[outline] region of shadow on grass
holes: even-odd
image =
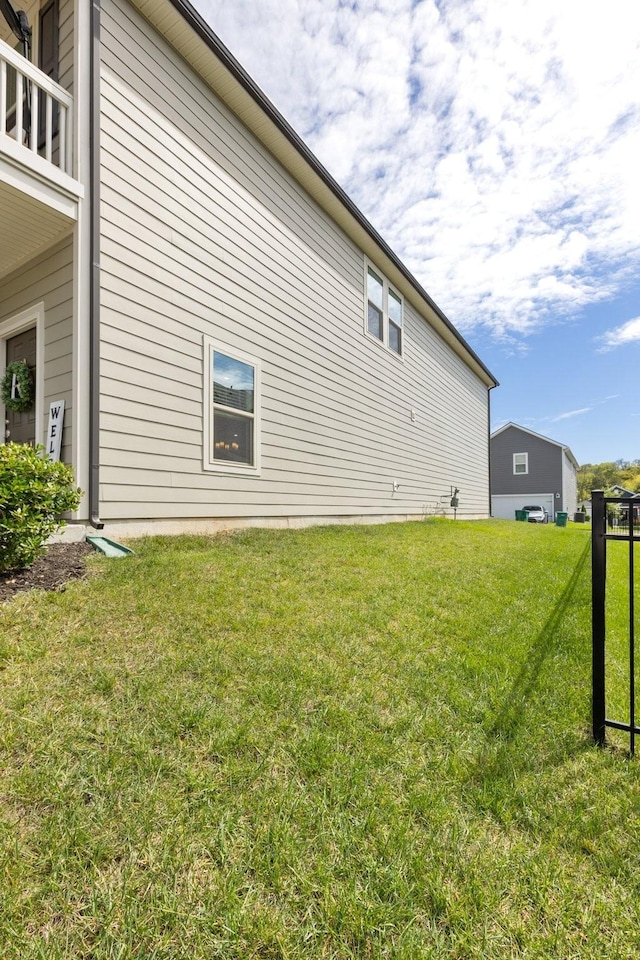
[[[540,685],[540,675],[546,660],[557,651],[562,623],[574,601],[576,590],[582,578],[590,553],[590,540],[585,545],[573,571],[556,605],[529,650],[501,708],[486,732],[485,741],[471,773],[471,780],[486,782],[487,778],[505,776],[511,779],[518,772],[535,766],[540,760],[540,751],[533,757],[525,751],[518,753],[513,749],[513,743],[523,728],[529,724],[539,723],[541,740],[546,724],[540,724],[540,705],[534,703],[534,696]],[[545,764],[557,762],[590,746],[590,741],[581,735],[554,738],[556,757],[545,751]]]

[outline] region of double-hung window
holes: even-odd
[[[206,433],[204,463],[205,469],[218,469],[224,472],[257,472],[259,468],[259,403],[260,369],[258,361],[205,337],[205,427]]]
[[[382,275],[370,265],[366,264],[366,293],[367,297],[366,326],[367,333],[381,342],[400,357],[403,351],[403,321],[404,307],[402,297],[393,289]]]
[[[513,453],[513,472],[515,475],[522,474],[528,474],[528,453],[524,452],[525,453]]]

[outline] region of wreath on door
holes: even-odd
[[[3,401],[7,410],[20,413],[30,410],[34,401],[34,387],[32,375],[25,361],[13,361],[7,365],[2,381],[1,392]]]

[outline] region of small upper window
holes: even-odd
[[[513,474],[528,474],[528,453],[513,453]]]
[[[383,299],[384,287],[382,279],[375,274],[373,270],[369,267],[367,277],[367,293],[368,301],[367,328],[369,332],[380,340],[383,340]]]
[[[224,348],[205,338],[205,361],[208,372],[206,380],[206,418],[208,422],[208,454],[205,458],[205,466],[210,468],[219,466],[225,468],[256,469],[258,465],[258,403],[259,367],[257,362],[248,357],[231,354]]]
[[[367,295],[366,328],[367,332],[387,346],[390,350],[399,355],[403,353],[403,301],[400,295],[393,290],[386,280],[371,267],[367,264]]]
[[[390,348],[400,355],[402,351],[402,337],[403,311],[402,300],[389,287],[388,294],[388,319],[389,325],[388,336]]]

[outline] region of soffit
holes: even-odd
[[[26,194],[5,183],[0,180],[0,277],[4,277],[69,232],[73,224],[65,215],[48,207],[37,199]]]

